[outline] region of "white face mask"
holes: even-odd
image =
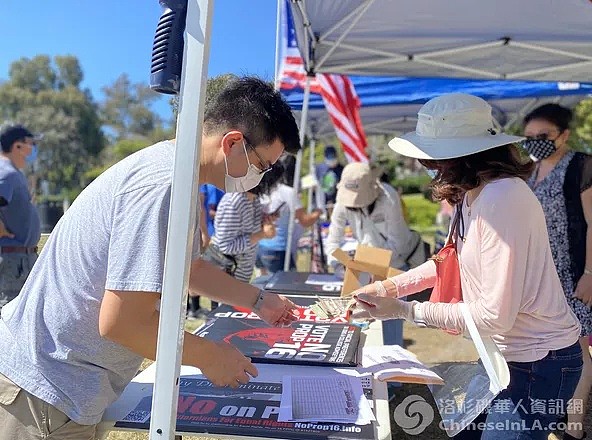
[[[338,165],[338,159],[334,158],[336,159],[326,159],[325,161],[326,165],[332,168]]]
[[[437,174],[437,170],[431,169],[426,169],[426,173],[428,174],[430,178],[434,179],[435,178]]]
[[[262,180],[264,173],[255,166],[256,165],[251,164],[247,152],[245,143],[243,139],[243,147],[247,160],[248,166],[246,174],[240,177],[234,177],[228,174],[228,167],[226,155],[224,156],[226,169],[225,180],[225,192],[246,192],[256,187]]]

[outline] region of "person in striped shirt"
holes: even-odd
[[[226,193],[222,198],[218,206],[215,221],[215,232],[203,258],[207,261],[217,265],[240,281],[248,282],[251,278],[255,264],[258,244],[261,240],[274,237],[276,233],[274,222],[275,218],[264,214],[260,200],[260,195],[269,194],[278,184],[285,170],[279,161],[273,166],[271,171],[266,173],[259,185],[247,192],[241,193]]]

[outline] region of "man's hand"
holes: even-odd
[[[1,220],[0,222],[0,238],[5,237],[10,238],[14,238],[15,236],[15,235],[7,230],[3,222]]]
[[[264,223],[261,231],[264,238],[271,238],[275,237],[276,233],[275,226],[271,223]]]
[[[225,342],[219,341],[207,341],[212,344],[206,349],[207,357],[203,356],[199,361],[197,366],[202,372],[214,385],[224,387],[226,386],[235,388],[242,384],[249,383],[250,377],[255,377],[259,374],[256,368],[249,359],[243,355],[233,346]]]
[[[298,319],[297,306],[291,301],[285,297],[271,292],[264,292],[263,301],[256,312],[258,316],[272,326],[287,326]]]
[[[589,307],[592,307],[592,275],[583,274],[579,280],[576,287],[574,296],[579,299],[585,304]]]

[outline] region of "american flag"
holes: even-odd
[[[359,109],[361,105],[353,84],[347,76],[328,74],[318,74],[310,79],[310,92],[320,94],[331,119],[348,161],[353,162],[368,162],[366,151],[367,142],[359,114]],[[280,63],[276,80],[280,90],[304,89],[307,75],[304,66],[297,44],[291,9],[287,0],[281,2],[280,45]]]

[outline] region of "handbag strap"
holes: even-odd
[[[460,221],[460,220],[462,213],[462,201],[457,207],[455,211],[455,213],[451,226],[449,234],[445,243],[446,246],[452,244],[454,240],[453,241],[454,236],[458,234],[458,228]]]

